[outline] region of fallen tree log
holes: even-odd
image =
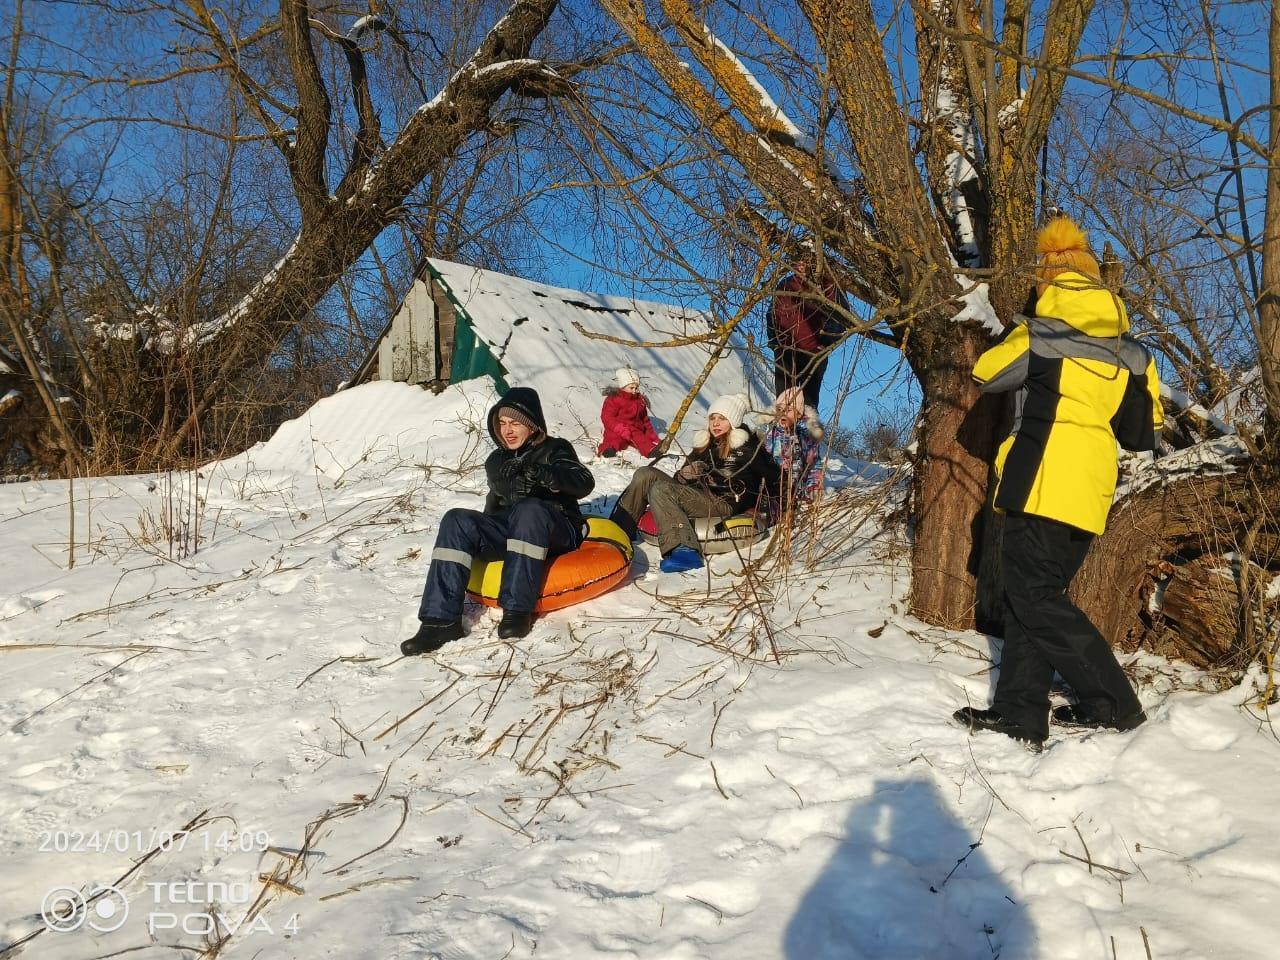
[[[1257,596],[1243,601],[1237,561],[1219,556],[1207,556],[1179,566],[1169,565],[1157,610],[1153,615],[1143,643],[1144,648],[1163,655],[1179,658],[1205,669],[1243,669],[1257,650],[1249,634],[1249,619],[1244,614],[1247,602],[1257,603]],[[1244,583],[1257,582],[1267,572],[1251,562]]]
[[[1147,649],[1210,669],[1240,670],[1260,652],[1261,640],[1254,627],[1261,588],[1280,567],[1280,477],[1263,466],[1243,459],[1177,474],[1138,491],[1114,506],[1105,535],[1096,540],[1072,586],[1071,597],[1090,617],[1113,647],[1125,650]],[[1150,601],[1157,588],[1163,588],[1162,607],[1153,614]]]

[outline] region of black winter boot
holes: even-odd
[[[1083,703],[1055,707],[1051,715],[1051,722],[1065,727],[1094,729],[1103,728],[1121,731],[1133,730],[1147,720],[1145,713],[1140,710],[1136,713],[1122,718],[1109,717]]]
[[[609,519],[620,527],[632,542],[638,541],[638,532],[637,521],[632,517],[628,511],[620,506],[615,506],[609,518]]]
[[[989,730],[1003,734],[1023,744],[1030,750],[1037,753],[1042,752],[1044,737],[1005,717],[997,711],[990,709],[983,710],[971,707],[964,707],[953,713],[953,719],[973,732],[980,730]]]
[[[504,611],[497,630],[497,636],[501,639],[511,639],[525,637],[531,630],[535,615],[529,612]]]
[[[402,642],[400,651],[406,656],[419,655],[436,651],[449,642],[462,638],[465,634],[461,621],[430,619],[422,621],[416,635]]]

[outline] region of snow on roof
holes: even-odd
[[[550,427],[568,436],[586,430],[598,432],[602,389],[614,385],[614,371],[630,365],[640,376],[655,424],[661,434],[712,354],[715,342],[696,342],[674,347],[635,347],[585,336],[579,329],[629,342],[662,343],[678,338],[710,334],[714,329],[706,313],[690,308],[557,287],[433,258],[429,265],[469,317],[478,337],[483,340],[507,371],[506,382],[538,389]],[[746,346],[735,338],[710,374],[684,424],[685,429],[702,428],[705,412],[717,395],[746,391],[757,410],[772,403],[772,393],[752,371]]]

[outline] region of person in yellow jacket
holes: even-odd
[[[1123,303],[1101,283],[1101,272],[1078,225],[1063,216],[1048,223],[1038,235],[1036,315],[1012,326],[977,360],[972,375],[984,393],[1017,390],[1014,429],[997,451],[994,507],[1006,515],[1003,546],[1005,637],[996,689],[991,709],[962,708],[953,716],[971,729],[996,730],[1039,750],[1048,732],[1049,694],[1055,669],[1072,688],[1078,702],[1054,710],[1053,721],[1068,726],[1132,729],[1146,720],[1142,707],[1105,639],[1066,593],[1095,536],[1103,532],[1117,482],[1117,443],[1129,450],[1154,450],[1163,419],[1158,373],[1150,353],[1128,334],[1129,322]]]

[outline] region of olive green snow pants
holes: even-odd
[[[723,518],[733,515],[732,505],[696,486],[682,484],[656,467],[644,466],[639,468],[618,500],[618,506],[637,521],[647,509],[651,511],[657,528],[660,552],[665,556],[680,545],[699,550],[699,544],[693,528],[693,521],[698,518]]]

